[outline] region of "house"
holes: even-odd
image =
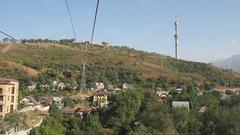
[[[199,112],[202,113],[206,112],[208,109],[208,107],[204,106],[200,108]]]
[[[35,100],[34,97],[30,96],[28,96],[26,97],[20,101],[20,104],[22,104],[26,106],[38,106],[41,104]]]
[[[56,80],[52,82],[52,86],[55,87],[58,85],[58,80],[57,82]]]
[[[61,115],[74,115],[75,113],[75,109],[73,109],[75,108],[65,107],[60,110]]]
[[[177,93],[180,93],[178,94],[182,93],[183,89],[181,88],[176,88]]]
[[[34,91],[35,90],[37,85],[35,84],[31,84],[33,85],[28,86],[28,90],[30,91]]]
[[[123,82],[121,86],[122,90],[128,90],[129,86],[128,88],[128,83],[124,82],[124,84]]]
[[[108,91],[114,91],[114,86],[110,84],[108,84],[106,88]]]
[[[96,90],[101,90],[105,89],[104,83],[100,82],[98,82],[94,85],[96,86]]]
[[[16,80],[10,79],[4,79],[0,78],[0,117],[4,118],[4,116],[8,113],[10,113],[16,110],[17,110],[18,100],[19,84],[20,83]]]
[[[50,106],[54,104],[60,109],[64,108],[63,107],[62,98],[60,97],[54,97],[50,96],[48,97],[41,97],[39,100],[40,103],[45,106]]]
[[[63,107],[62,98],[60,97],[52,97],[53,103],[60,109],[64,108]]]
[[[51,106],[53,103],[52,97],[50,96],[46,97],[40,97],[39,101],[40,103],[41,104],[45,106]]]
[[[224,100],[231,98],[231,95],[223,94],[221,94],[221,98],[219,99]]]
[[[113,90],[117,91],[121,91],[123,89],[119,88],[116,88]]]
[[[57,88],[58,90],[62,90],[66,88],[66,86],[63,82],[59,82],[61,83],[58,83]]]
[[[156,93],[161,99],[165,98],[169,95],[169,91],[157,91]]]
[[[77,110],[76,108],[75,114],[76,116],[80,116],[82,118],[87,115],[91,113],[91,108],[84,108],[86,109],[82,108],[78,108]]]
[[[107,106],[108,102],[107,95],[107,93],[102,91],[98,91],[94,93],[93,98],[93,103],[96,104],[101,107]]]
[[[48,89],[50,86],[47,84],[39,84],[39,88],[44,89]]]
[[[172,107],[175,108],[187,108],[189,110],[190,109],[189,104],[189,102],[187,101],[173,101],[172,103]]]

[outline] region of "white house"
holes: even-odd
[[[189,110],[190,109],[189,104],[189,102],[187,101],[173,101],[172,103],[172,107],[175,108],[185,108]]]
[[[96,86],[96,90],[101,90],[105,89],[104,83],[100,82],[98,82],[94,85]]]
[[[162,100],[162,98],[166,98],[169,94],[169,91],[157,91],[156,93]]]
[[[36,88],[36,84],[32,84],[34,85],[28,86],[28,90],[31,91],[35,90]]]
[[[176,90],[179,94],[182,93],[183,89],[181,88],[176,88]]]
[[[122,82],[121,88],[122,86],[122,90],[128,90],[129,86],[128,88],[128,83],[124,82],[123,84]]]
[[[52,100],[55,105],[60,109],[64,108],[63,107],[62,98],[60,97],[52,97]]]
[[[60,84],[59,82],[57,86],[58,90],[62,90],[66,88],[66,85],[62,82],[60,82]]]

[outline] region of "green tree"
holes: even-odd
[[[61,124],[61,122],[60,122],[54,118],[52,117],[48,117],[41,125],[41,126],[36,128],[31,131],[31,135],[63,135],[65,134],[65,130],[66,130]]]

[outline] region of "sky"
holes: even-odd
[[[180,25],[180,38],[179,55],[181,59],[204,62],[208,62],[229,57],[236,54],[240,54],[240,13],[240,0],[100,0],[99,10],[98,15],[94,38],[95,43],[105,41],[114,45],[127,46],[140,50],[158,53],[174,57],[174,25],[175,17],[177,14]],[[36,39],[41,38],[55,39],[74,38],[68,14],[63,0],[0,0],[0,14],[1,12],[0,30],[1,30],[19,39],[30,38]],[[96,4],[96,0],[68,0],[68,2],[77,34],[77,41],[83,41],[90,40]],[[0,35],[0,38],[4,38],[4,35]]]

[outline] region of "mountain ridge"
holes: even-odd
[[[230,69],[236,72],[239,72],[240,74],[240,55],[238,54],[236,55],[234,55],[228,58],[221,60],[213,61],[212,63],[216,66],[226,69]]]

